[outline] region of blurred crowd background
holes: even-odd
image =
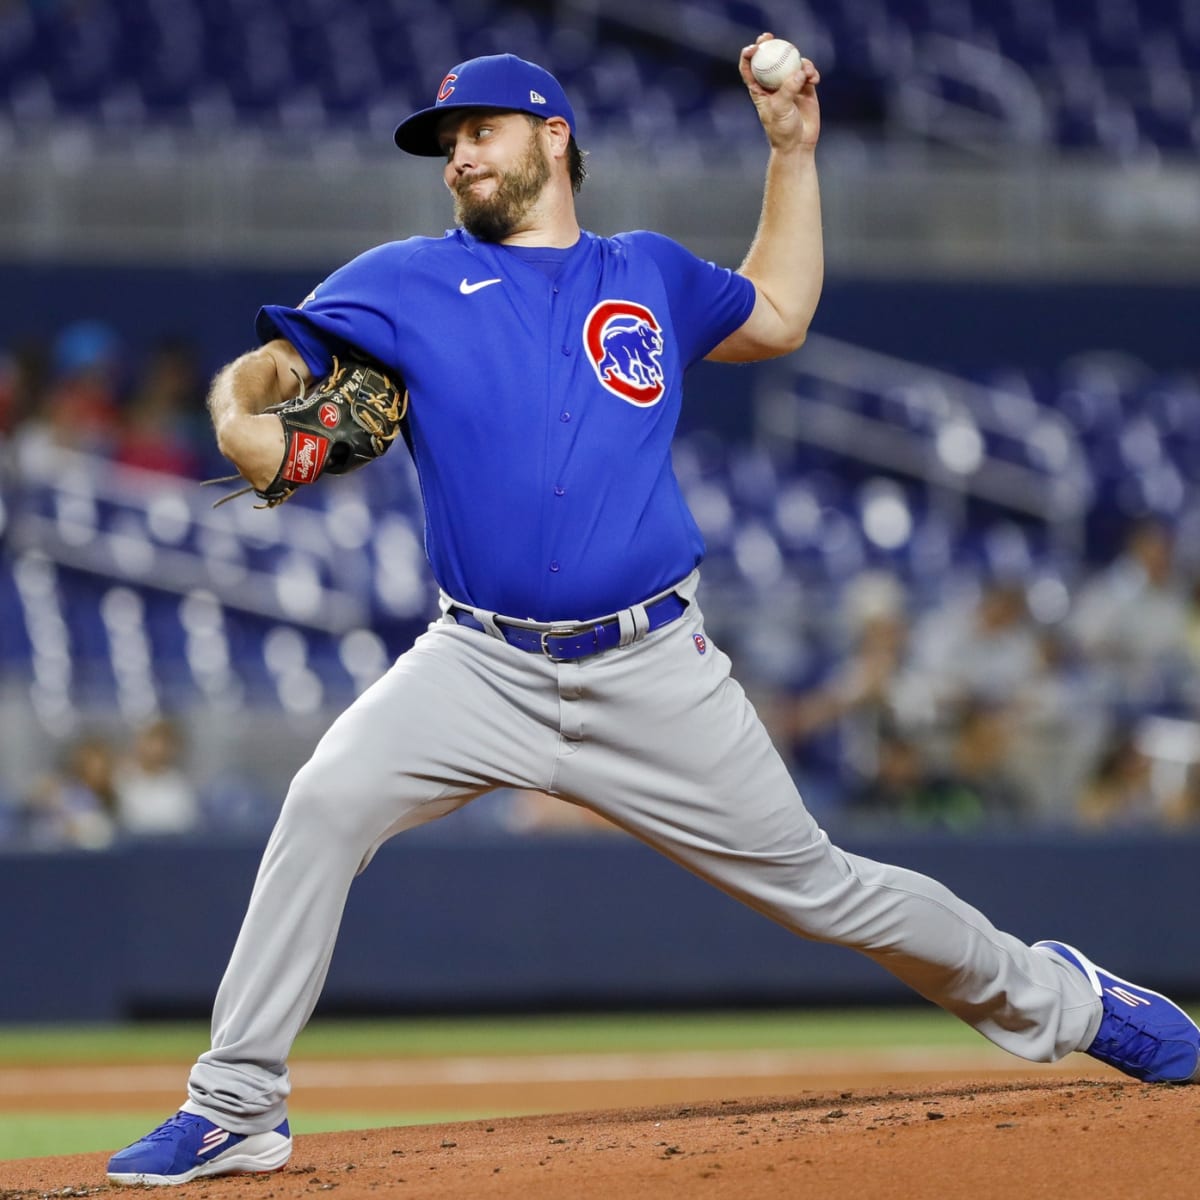
[[[103,848],[124,837],[259,835],[272,821],[289,778],[335,713],[380,675],[437,611],[423,556],[421,500],[404,452],[266,512],[243,500],[215,510],[202,480],[230,471],[214,449],[203,401],[212,371],[250,345],[256,304],[296,300],[339,262],[383,239],[443,230],[451,219],[437,173],[390,150],[390,130],[464,57],[510,49],[551,67],[574,99],[592,173],[581,202],[591,229],[657,228],[734,267],[753,234],[765,150],[735,68],[738,49],[765,28],[792,39],[821,66],[829,285],[808,345],[784,361],[752,368],[697,367],[677,445],[676,470],[710,548],[700,593],[713,638],[728,652],[815,812],[835,832],[1178,829],[1200,820],[1200,0],[665,0],[661,3],[469,0],[0,0],[0,699],[0,848]],[[453,828],[514,833],[603,827],[557,800],[504,792],[452,818]]]

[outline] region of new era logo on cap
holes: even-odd
[[[471,59],[452,68],[441,80],[433,106],[418,111],[403,121],[395,130],[395,141],[400,148],[416,155],[441,156],[442,150],[438,140],[438,128],[445,112],[454,110],[476,108],[529,112],[544,119],[559,117],[566,120],[573,136],[576,130],[574,113],[560,84],[550,73],[540,66],[511,54],[500,54]]]

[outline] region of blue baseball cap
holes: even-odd
[[[403,150],[420,156],[441,156],[443,152],[437,137],[438,126],[444,112],[472,108],[488,108],[531,113],[542,118],[561,117],[566,120],[573,136],[576,130],[574,113],[559,82],[544,68],[511,54],[476,57],[452,68],[441,82],[434,105],[416,112],[404,120],[394,132],[395,143]]]

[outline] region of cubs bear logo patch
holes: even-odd
[[[699,655],[704,655],[707,649],[706,640],[703,635],[698,633],[692,635],[695,646]]]
[[[594,306],[584,322],[583,339],[585,350],[599,381],[607,390],[635,406],[648,407],[657,404],[665,393],[665,378],[661,358],[664,343],[660,324],[651,310],[633,301],[617,299],[603,301]]]

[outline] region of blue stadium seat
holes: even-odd
[[[640,130],[639,111],[706,148],[715,132],[730,131],[730,144],[742,141],[728,101],[740,95],[735,75],[698,52],[683,52],[660,36],[606,15],[588,25],[552,24],[526,6],[506,0],[450,0],[437,6],[412,0],[363,0],[361,4],[206,1],[112,0],[90,5],[7,5],[0,12],[0,105],[23,122],[67,117],[117,131],[152,125],[221,128],[231,115],[240,124],[270,128],[382,130],[399,112],[432,93],[438,72],[464,57],[507,50],[552,63],[575,100],[589,138]],[[1062,144],[1127,155],[1142,141],[1184,154],[1195,149],[1184,104],[1162,102],[1164,80],[1191,86],[1200,67],[1200,18],[1185,0],[1105,0],[1104,4],[1066,0],[835,0],[794,10],[788,31],[826,68],[825,96],[844,129],[861,128],[874,136],[909,137],[894,107],[895,83],[911,78],[930,36],[1004,55],[1036,83]],[[721,12],[733,30],[779,26],[779,11],[764,4],[728,0]],[[952,99],[984,113],[993,103],[990,93],[966,90]],[[394,99],[388,120],[376,110],[386,96]],[[398,75],[396,62],[418,64]]]
[[[422,505],[411,467],[402,456],[301,495],[272,512],[254,512],[248,500],[214,511],[192,483],[150,486],[142,476],[78,471],[7,480],[0,523],[0,605],[11,617],[0,625],[0,666],[34,680],[39,706],[104,703],[130,713],[146,703],[183,708],[193,704],[259,705],[303,717],[321,705],[340,707],[379,674],[436,612],[436,594],[421,549]],[[1045,611],[1054,610],[1070,580],[1088,567],[1084,556],[1132,516],[1153,513],[1200,527],[1199,381],[1189,372],[1157,374],[1129,357],[1088,354],[1051,373],[1000,367],[977,375],[981,442],[989,461],[1014,463],[1066,484],[1080,468],[1070,430],[1086,455],[1082,486],[1094,479],[1086,542],[1077,544],[1046,520],[857,459],[831,445],[738,443],[701,430],[679,439],[674,456],[681,486],[708,543],[705,577],[716,623],[761,606],[796,614],[798,643],[789,650],[787,672],[796,676],[823,651],[814,622],[833,613],[839,591],[866,567],[886,569],[902,580],[918,610],[938,602],[960,573],[1015,575],[1043,584]],[[936,391],[834,389],[824,399],[933,446],[944,412]]]

